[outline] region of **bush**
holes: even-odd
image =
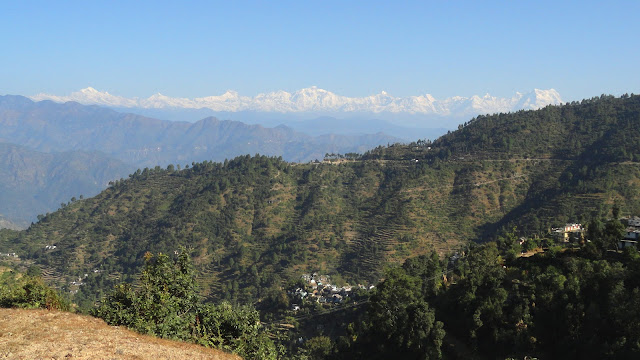
[[[229,303],[224,302],[220,305],[210,304],[201,305],[198,310],[196,320],[196,342],[202,345],[219,348],[231,351],[247,359],[277,359],[277,350],[274,344],[262,330],[259,314],[254,308],[247,306],[233,308]]]
[[[544,254],[550,258],[556,258],[561,252],[563,247],[555,245],[557,246],[550,246]]]
[[[146,265],[140,277],[141,288],[135,290],[128,284],[117,285],[112,293],[104,298],[100,306],[93,310],[93,315],[101,318],[111,325],[123,325],[142,333],[194,342],[206,346],[219,348],[234,352],[246,359],[277,359],[278,352],[275,345],[262,330],[258,312],[252,307],[233,307],[226,302],[219,305],[209,304],[200,304],[195,283],[195,275],[190,258],[184,249],[175,260],[171,260],[167,255],[161,254],[155,257],[150,254],[145,255]]]
[[[304,351],[310,359],[324,359],[328,358],[333,352],[333,344],[330,338],[326,336],[318,336],[308,340],[304,344]]]
[[[50,310],[57,310],[68,311],[70,308],[69,302],[65,300],[53,289],[46,285],[40,277],[25,276],[8,285],[2,285],[0,288],[0,307],[35,308],[42,308]]]
[[[165,253],[154,257],[148,253],[146,257],[146,264],[140,278],[141,286],[139,290],[135,291],[127,284],[117,285],[112,293],[104,299],[101,305],[93,311],[94,315],[104,319],[109,325],[123,325],[142,333],[155,335],[161,337],[187,340],[191,338],[190,324],[194,323],[195,317],[195,310],[198,300],[194,277],[194,269],[188,256],[184,251],[173,262]]]

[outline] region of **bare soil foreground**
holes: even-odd
[[[138,334],[121,327],[113,327],[96,318],[64,312],[40,310],[0,309],[0,359],[165,359],[196,359],[241,360],[237,356],[192,344],[166,340]]]

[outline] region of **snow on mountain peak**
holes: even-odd
[[[561,104],[562,100],[559,93],[553,89],[544,90],[535,89],[531,92],[524,94],[517,92],[512,98],[501,98],[493,96],[488,93],[482,96],[475,95],[470,97],[457,96],[439,100],[429,94],[405,97],[395,97],[383,90],[379,94],[363,97],[350,97],[339,95],[315,86],[311,86],[291,93],[281,90],[269,93],[261,93],[254,97],[242,96],[235,91],[229,89],[222,95],[193,98],[174,98],[157,93],[145,99],[116,96],[88,87],[67,96],[58,96],[41,93],[30,97],[33,101],[49,100],[60,102],[74,101],[84,104],[94,104],[122,108],[180,108],[193,109],[206,108],[215,111],[226,111],[230,112],[251,111],[290,113],[305,112],[331,113],[342,112],[383,113],[400,113],[451,116],[469,116],[514,111],[522,109],[537,109],[552,104]]]
[[[84,89],[81,89],[80,91],[81,93],[88,94],[94,94],[99,93],[99,91],[92,87],[88,87]],[[108,92],[105,92],[105,94],[108,94]]]

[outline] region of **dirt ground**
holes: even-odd
[[[0,309],[0,359],[171,359],[196,359],[241,360],[237,356],[192,344],[160,339],[135,333],[124,328],[109,326],[99,319],[92,317],[63,312],[40,310]]]

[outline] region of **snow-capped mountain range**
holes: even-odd
[[[90,86],[67,96],[60,96],[41,93],[30,97],[33,101],[50,100],[59,103],[73,101],[83,104],[92,104],[118,108],[171,109],[208,109],[219,112],[239,112],[244,111],[290,113],[312,112],[317,113],[385,113],[446,116],[470,116],[515,111],[523,109],[528,110],[538,109],[551,104],[559,104],[563,101],[555,89],[543,90],[536,89],[528,93],[517,93],[510,98],[501,98],[489,95],[465,97],[458,96],[439,100],[429,94],[405,97],[395,97],[385,92],[365,97],[346,97],[314,86],[291,93],[282,90],[258,95],[254,97],[240,95],[236,92],[230,90],[221,95],[196,98],[172,98],[159,93],[146,98],[128,98],[99,91]]]

